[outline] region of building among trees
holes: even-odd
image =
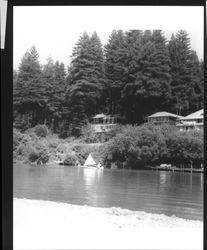
[[[92,125],[91,123],[92,129],[96,132],[94,133],[99,133],[108,132],[112,130],[117,124],[118,123],[120,122],[120,118],[118,116],[106,115],[102,113],[103,114],[98,114],[93,117],[92,120]]]
[[[204,111],[205,110],[201,109],[180,119],[180,123],[177,125],[181,131],[196,130],[204,129],[203,128],[203,113]]]
[[[165,123],[173,125],[175,125],[181,130],[179,131],[198,130],[203,129],[203,114],[204,110],[202,109],[201,109],[197,111],[184,117],[183,116],[175,115],[175,114],[163,111],[164,112],[158,112],[151,115],[146,118],[148,122],[158,125]]]
[[[141,125],[146,116],[148,121],[152,121],[156,123],[176,123],[178,118],[183,118],[173,114],[185,116],[203,107],[204,91],[204,65],[190,46],[190,39],[186,31],[177,31],[168,42],[161,30],[131,30],[127,31],[113,30],[107,43],[104,47],[95,31],[90,37],[86,32],[82,34],[73,49],[69,67],[60,62],[48,57],[46,64],[40,65],[38,52],[34,46],[24,54],[17,70],[14,71],[13,79],[13,115],[14,127],[24,131],[39,124],[45,124],[53,133],[57,133],[61,136],[81,136],[82,129],[94,115],[102,113],[121,116],[124,124]],[[114,124],[108,116],[102,123]],[[159,110],[167,110],[173,113],[161,112],[151,115]],[[106,129],[110,125],[99,125]]]
[[[153,123],[157,125],[160,124],[166,123],[170,124],[175,125],[177,124],[179,120],[183,118],[182,116],[176,115],[175,114],[163,111],[162,112],[158,112],[151,115],[147,117],[147,121]]]

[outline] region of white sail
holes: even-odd
[[[92,157],[90,153],[84,164],[84,166],[95,166],[96,164],[96,163]]]

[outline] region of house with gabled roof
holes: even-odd
[[[196,130],[198,130],[203,129],[204,121],[203,122],[204,116],[204,109],[201,109],[197,111],[184,117],[180,119],[180,123],[177,125],[181,131]]]
[[[176,125],[181,118],[183,118],[183,117],[169,112],[163,111],[162,112],[158,112],[151,115],[146,118],[148,122],[149,122],[159,125],[157,124],[162,124],[164,123]]]
[[[120,121],[120,117],[117,115],[106,115],[102,113],[100,114],[98,114],[92,117],[91,126],[95,133],[103,133],[108,132],[115,128],[115,127]]]

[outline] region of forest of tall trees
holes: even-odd
[[[72,135],[79,135],[81,127],[95,114],[100,112],[119,115],[125,124],[141,124],[146,116],[158,111],[167,111],[182,115],[186,115],[203,107],[204,77],[204,67],[203,62],[199,60],[196,52],[191,49],[189,36],[186,31],[180,30],[167,41],[161,30],[150,31],[132,30],[125,32],[121,30],[113,30],[107,43],[104,47],[95,31],[90,37],[86,32],[82,35],[74,46],[70,64],[67,69],[63,63],[58,61],[54,62],[52,58],[48,58],[46,65],[41,65],[38,59],[38,52],[34,46],[24,54],[17,70],[14,71],[13,86],[14,127],[23,130],[38,124],[45,124],[54,132],[66,132]]]

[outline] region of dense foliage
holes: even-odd
[[[24,161],[35,162],[38,164],[44,164],[48,162],[49,160],[50,154],[45,139],[41,140],[39,138],[35,133],[30,130],[30,132],[24,133],[24,134],[15,129],[14,128],[13,135],[13,159],[15,160]]]
[[[44,137],[38,135],[33,131],[36,131],[36,127],[29,129],[22,133],[16,129],[13,130],[13,160],[15,161],[22,162],[39,164],[54,163],[62,162],[64,165],[73,166],[80,164],[83,164],[90,153],[93,155],[94,159],[98,162],[100,161],[100,144],[91,145],[86,143],[85,144],[86,138],[78,139],[71,137],[67,139],[61,139],[57,137],[57,135],[49,133]]]
[[[67,154],[63,162],[64,165],[69,166],[75,166],[79,163],[77,158],[76,155],[72,154]]]
[[[97,113],[118,114],[122,119],[123,123],[130,124],[142,124],[146,116],[158,111],[167,111],[182,115],[186,115],[203,107],[204,71],[203,62],[199,61],[195,51],[190,48],[190,40],[186,31],[179,31],[167,42],[161,30],[150,31],[132,30],[125,32],[121,30],[113,30],[107,44],[103,47],[96,31],[90,36],[85,32],[74,47],[67,74],[63,63],[55,62],[49,57],[45,65],[40,65],[38,58],[38,53],[35,47],[25,53],[19,66],[18,70],[14,71],[14,92],[13,96],[14,106],[14,126],[22,131],[39,124],[46,124],[52,132],[59,133],[60,137],[65,138],[70,135],[81,136],[83,131],[82,127],[86,125],[92,116]]]
[[[46,126],[44,125],[36,125],[34,128],[34,132],[35,132],[37,136],[44,137],[46,137],[47,133],[48,135],[48,130]]]
[[[169,163],[177,165],[180,164],[196,165],[200,166],[203,161],[203,135],[202,131],[181,132],[174,126],[169,125],[155,126],[151,124],[146,124],[141,126],[127,126],[111,140],[105,144],[102,150],[103,161],[105,166],[111,167],[111,164],[115,164],[119,167],[126,168],[138,168],[150,165],[157,165],[163,163]]]
[[[27,51],[23,57],[17,73],[17,71],[14,75],[14,90],[13,94],[14,114],[14,126],[22,130],[32,127],[38,124],[46,124],[54,130],[56,129],[57,124],[58,120],[62,119],[62,115],[64,106],[65,80],[65,72],[64,65],[59,63],[60,62],[53,63],[52,59],[48,59],[48,63],[42,67],[41,66],[38,60],[38,54],[35,47],[32,47],[30,51]]]
[[[68,80],[68,87],[66,95],[66,100],[68,107],[69,114],[69,118],[71,125],[71,130],[72,134],[79,135],[81,131],[81,127],[88,119],[91,115],[100,112],[102,106],[102,102],[101,102],[104,91],[104,81],[103,58],[103,54],[101,42],[96,33],[93,33],[90,38],[87,33],[84,33],[79,40],[75,47],[73,51],[72,60],[69,73]]]
[[[81,139],[70,138],[63,140],[54,135],[47,134],[45,138],[34,133],[35,128],[30,129],[22,133],[15,129],[13,133],[13,160],[34,162],[38,164],[44,164],[48,162],[62,162],[66,165],[72,166],[84,163],[90,153],[97,163],[100,162],[107,167],[133,168],[134,169],[149,166],[156,166],[166,162],[178,166],[183,165],[196,167],[200,167],[203,162],[203,131],[194,131],[182,132],[172,125],[164,125],[156,126],[149,123],[139,126],[135,126],[129,125],[120,127],[109,134],[106,134],[105,143],[88,143],[88,135],[82,135]],[[96,142],[101,140],[97,138]]]
[[[199,109],[203,103],[203,90],[204,86],[201,78],[203,73],[202,65],[199,61],[195,51],[190,50],[190,40],[188,36],[187,32],[181,30],[175,36],[173,35],[170,41],[168,46],[171,60],[171,70],[172,80],[171,84],[172,96],[172,111],[184,115],[186,115],[193,110]]]

